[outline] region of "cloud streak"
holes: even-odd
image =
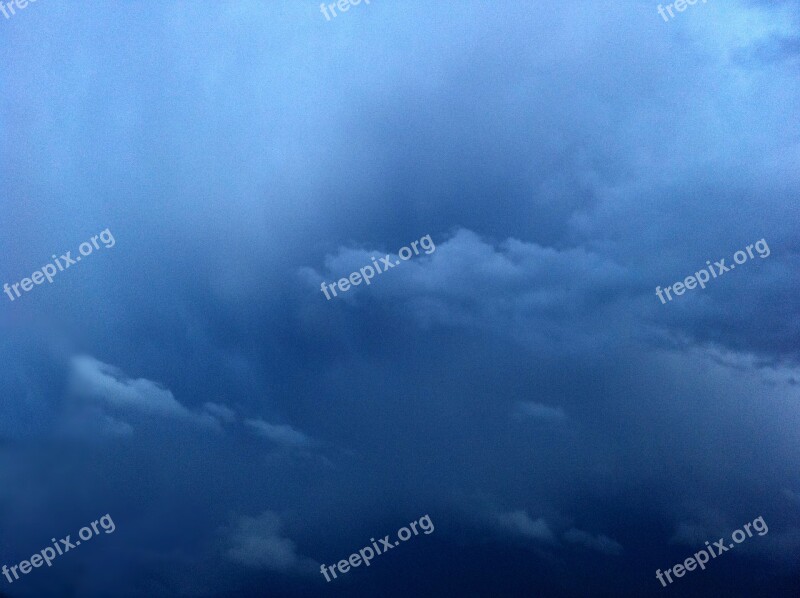
[[[177,419],[201,428],[221,430],[220,422],[215,414],[196,412],[188,409],[175,399],[172,392],[155,382],[143,378],[133,379],[127,377],[121,369],[85,355],[72,357],[70,376],[70,392],[77,397],[97,403],[95,410],[100,409],[121,413],[136,413],[152,417]],[[100,417],[114,428],[130,433],[131,426],[123,422],[119,422],[110,416],[104,414]],[[224,412],[227,416],[227,409],[214,406],[211,411]]]

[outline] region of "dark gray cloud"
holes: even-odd
[[[798,512],[798,260],[796,2],[699,3],[665,24],[650,3],[534,5],[526,2],[447,4],[370,2],[327,23],[315,3],[242,1],[232,4],[161,3],[157,6],[36,3],[1,24],[0,49],[7,58],[0,80],[0,150],[2,282],[14,283],[107,227],[117,243],[27,294],[0,309],[0,526],[3,563],[11,565],[105,513],[113,515],[117,531],[1,589],[12,596],[489,595],[649,595],[662,590],[654,574],[761,515],[770,527],[701,573],[680,579],[680,595],[793,595],[797,588]],[[437,529],[328,584],[314,567],[339,560],[428,512]],[[663,306],[654,292],[763,238],[771,253]],[[429,234],[435,247],[328,301],[319,288]]]

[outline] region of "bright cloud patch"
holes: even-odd
[[[70,385],[72,393],[76,396],[97,402],[104,408],[123,413],[137,413],[150,416],[180,419],[202,427],[220,429],[219,421],[211,413],[197,413],[188,409],[175,399],[172,393],[155,382],[143,378],[130,379],[119,368],[102,362],[89,356],[75,356],[71,362],[71,376]],[[104,419],[113,421],[117,432],[124,431],[127,425],[103,414]]]

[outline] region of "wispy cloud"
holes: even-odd
[[[73,357],[71,361],[70,388],[73,396],[97,403],[92,408],[83,410],[84,417],[95,413],[113,431],[127,433],[131,426],[122,420],[120,414],[137,413],[148,416],[179,419],[197,426],[218,430],[222,428],[218,418],[220,413],[229,411],[225,407],[207,403],[205,412],[196,412],[189,409],[176,400],[171,391],[150,380],[142,378],[134,379],[128,378],[120,368],[102,362],[92,357],[83,355]],[[104,413],[106,409],[116,412],[114,416]],[[214,405],[210,411],[208,405]]]
[[[203,406],[204,411],[222,421],[229,423],[233,423],[236,419],[236,415],[234,411],[223,405],[211,402],[206,402]]]
[[[497,513],[495,516],[495,521],[501,529],[529,538],[547,542],[551,542],[555,541],[555,536],[546,522],[542,517],[534,521],[524,510],[515,510],[517,511]]]
[[[563,537],[566,542],[580,544],[587,548],[609,555],[620,555],[623,551],[623,547],[616,541],[602,534],[595,536],[587,532],[573,528],[564,533]]]
[[[316,568],[316,562],[298,554],[295,543],[283,535],[281,518],[275,513],[266,511],[257,517],[242,516],[237,519],[232,527],[227,532],[226,542],[227,546],[226,555],[229,560],[249,567],[260,568],[284,572],[295,571],[310,571]]]
[[[315,442],[306,435],[288,425],[279,425],[271,424],[261,419],[249,419],[244,422],[248,426],[258,435],[268,439],[277,444],[285,446],[311,446]]]
[[[554,422],[563,421],[567,419],[567,415],[561,407],[552,407],[538,403],[532,402],[518,402],[518,409],[520,414],[533,419]]]

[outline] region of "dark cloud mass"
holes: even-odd
[[[0,566],[12,566],[108,514],[116,526],[10,583],[0,573],[0,593],[13,597],[476,596],[797,596],[800,591],[800,238],[798,234],[800,2],[696,2],[665,23],[653,3],[364,1],[328,20],[314,2],[70,2],[41,0],[0,19],[0,203],[0,283],[18,283],[107,228],[115,239],[17,297],[0,294]],[[769,529],[663,587],[655,576],[760,517]],[[434,527],[328,582],[319,572],[426,515]],[[655,292],[760,242],[751,259],[663,304]],[[393,267],[328,299],[320,288],[388,258]],[[428,235],[429,244],[406,260],[402,250]]]

